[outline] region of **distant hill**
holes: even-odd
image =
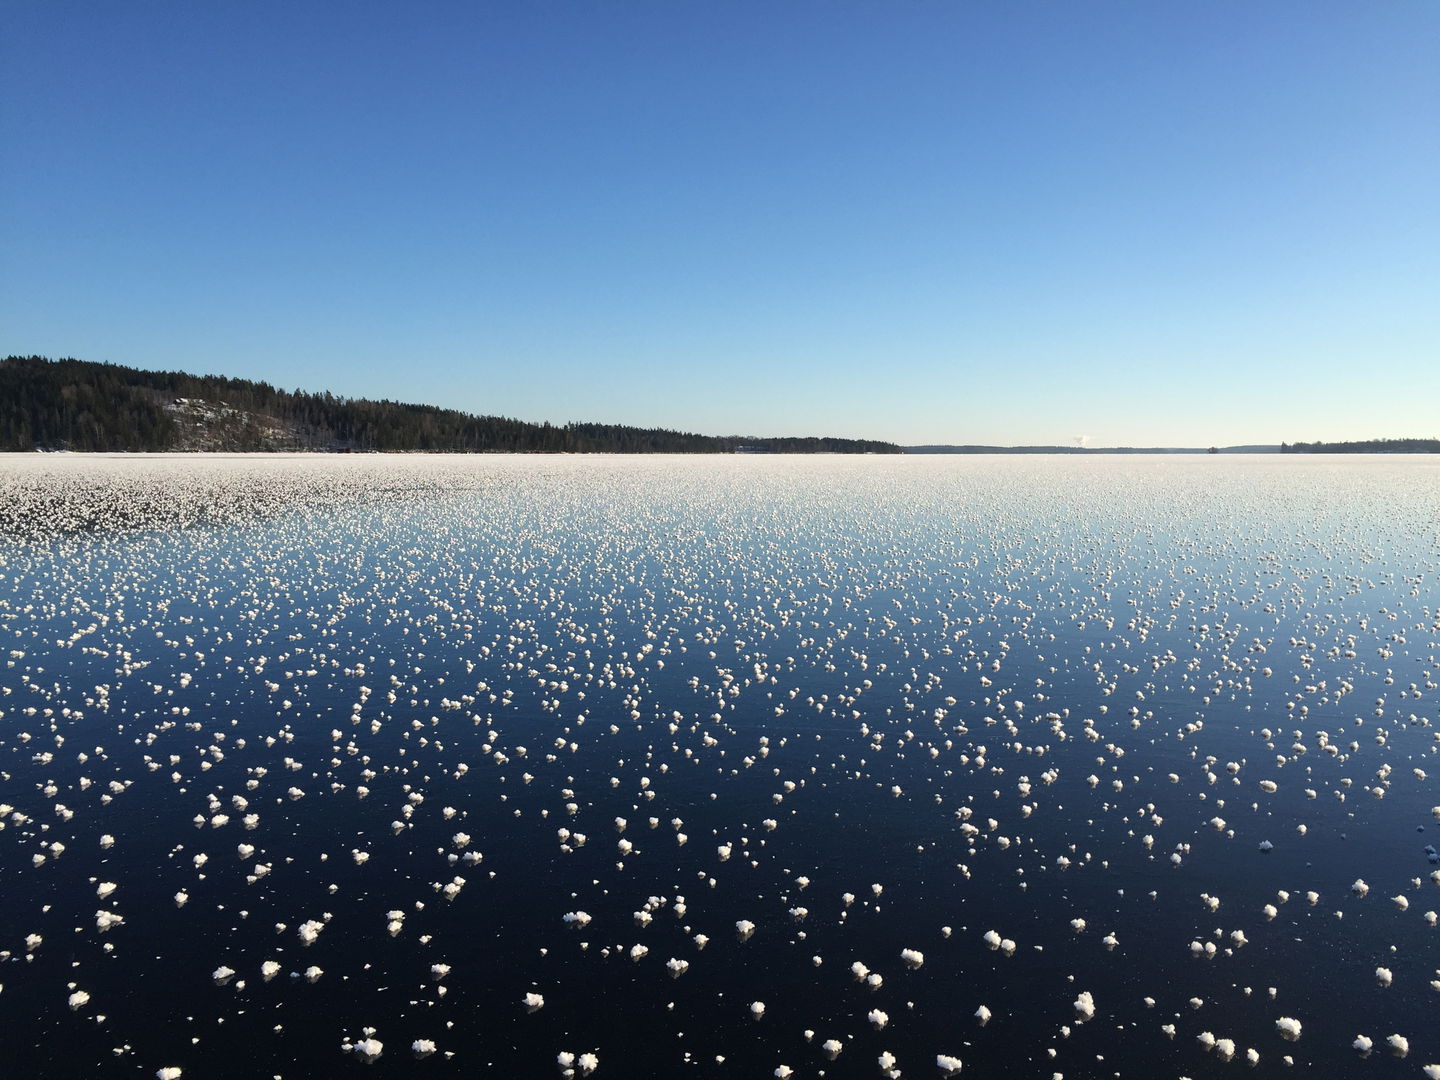
[[[479,416],[434,406],[338,397],[332,394],[282,390],[263,382],[208,375],[152,371],[72,359],[10,356],[0,362],[0,451],[58,450],[152,452],[175,451],[459,452],[776,453],[900,453],[893,443],[823,437],[760,438],[745,436],[716,437],[666,430],[591,423],[537,424],[498,416]]]
[[[1273,444],[1257,444],[1211,448],[1168,448],[1156,447],[1142,448],[1120,447],[1032,446],[953,445],[904,446],[904,452],[912,454],[1001,454],[1138,455],[1195,454],[1264,454],[1281,452],[1281,446]]]
[[[1339,454],[1372,453],[1440,453],[1440,439],[1428,438],[1390,438],[1348,442],[1281,443],[1280,453]]]

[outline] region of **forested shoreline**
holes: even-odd
[[[484,416],[428,405],[338,397],[328,392],[285,391],[263,382],[212,375],[152,371],[74,359],[10,356],[0,362],[0,451],[60,450],[114,452],[223,451],[646,453],[900,453],[893,443],[825,437],[723,437],[598,423],[538,424],[500,416]]]
[[[1376,453],[1440,453],[1440,439],[1430,438],[1386,438],[1359,441],[1337,442],[1311,442],[1281,443],[1280,453],[1334,454],[1357,453],[1371,454]]]

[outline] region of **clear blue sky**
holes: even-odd
[[[1237,0],[1040,3],[1023,0],[414,2],[0,0],[0,350],[261,378],[283,386],[432,403],[535,420],[595,420],[719,433],[845,435],[925,442],[1205,445],[1440,433],[1440,10],[1435,0]]]

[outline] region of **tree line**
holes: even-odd
[[[591,423],[539,424],[498,416],[482,416],[427,405],[339,397],[327,392],[286,391],[261,381],[174,372],[148,371],[114,364],[30,356],[10,356],[0,362],[0,451],[48,450],[158,452],[196,448],[197,434],[204,434],[207,446],[233,451],[286,450],[378,452],[725,453],[744,451],[782,453],[900,453],[893,443],[835,438],[794,438],[714,437],[668,430]]]
[[[1311,442],[1281,443],[1280,453],[1440,453],[1440,439],[1428,438],[1385,438],[1368,440],[1340,442]]]

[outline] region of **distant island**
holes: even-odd
[[[263,382],[209,375],[150,371],[106,363],[12,355],[0,361],[0,451],[66,450],[96,452],[284,452],[797,453],[898,454],[902,449],[891,442],[824,437],[714,437],[668,430],[593,423],[540,424],[425,405],[338,397],[328,392],[285,391]]]

